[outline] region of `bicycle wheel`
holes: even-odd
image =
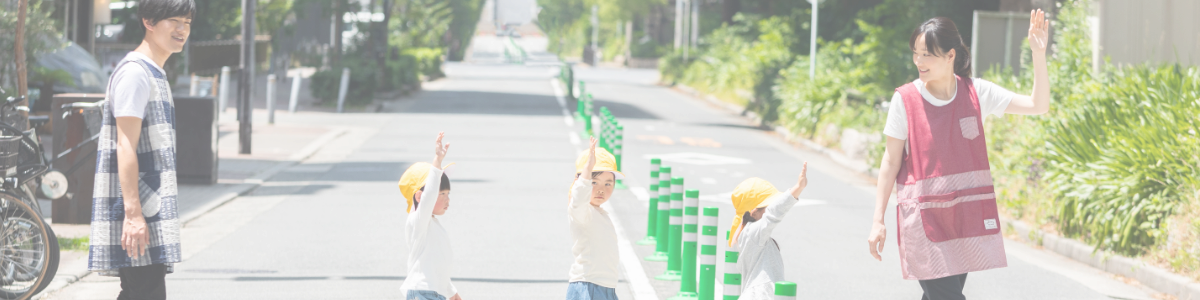
[[[6,191],[0,193],[0,298],[7,299],[29,299],[45,279],[49,266],[51,253],[49,230],[45,227],[38,214],[18,196]]]
[[[45,273],[41,282],[32,294],[35,295],[41,292],[51,283],[53,278],[56,276],[60,261],[60,247],[56,236],[51,227],[52,226],[45,226],[48,232],[49,241],[48,246],[49,250],[49,261],[47,265]]]

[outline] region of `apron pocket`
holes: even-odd
[[[960,129],[963,137],[967,139],[972,140],[979,136],[980,131],[979,127],[980,127],[976,117],[973,116],[960,119]]]
[[[922,225],[928,239],[933,242],[941,242],[950,240],[996,234],[1000,232],[996,200],[994,194],[984,199],[971,199],[967,201],[961,201],[949,206],[943,205],[924,205],[920,210]],[[976,194],[955,197],[955,199],[962,199],[968,197],[980,195]],[[934,203],[922,203],[926,204],[936,204]]]

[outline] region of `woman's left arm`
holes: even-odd
[[[1011,102],[1005,110],[1006,114],[1037,115],[1045,114],[1049,109],[1051,96],[1046,54],[1045,53],[1048,46],[1048,31],[1049,25],[1044,12],[1039,9],[1031,12],[1031,20],[1028,35],[1028,39],[1032,52],[1034,79],[1032,96],[1018,95],[1014,96]]]

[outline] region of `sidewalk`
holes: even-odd
[[[310,156],[327,143],[345,133],[346,129],[334,126],[324,126],[301,122],[278,122],[273,125],[265,124],[266,111],[256,110],[254,120],[260,120],[253,125],[252,144],[252,154],[244,155],[238,154],[238,125],[234,111],[230,109],[220,116],[218,146],[218,183],[214,185],[180,185],[178,207],[184,226],[204,214],[239,196],[251,191],[282,170],[299,162]],[[81,299],[85,297],[112,299],[117,295],[106,295],[120,281],[111,277],[89,276],[91,272],[87,270],[87,251],[68,251],[64,249],[61,254],[58,272],[49,286],[33,299]],[[89,224],[51,224],[58,236],[69,238],[87,237],[90,233]],[[75,282],[87,283],[89,288],[75,289],[73,295],[58,295],[56,292]],[[50,202],[42,199],[43,210],[49,210]]]

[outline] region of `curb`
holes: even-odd
[[[1044,232],[1039,229],[1035,229],[1020,221],[1014,220],[1009,220],[1004,222],[1016,236],[1016,240],[1040,247],[1109,273],[1131,278],[1150,288],[1160,292],[1175,296],[1180,300],[1200,300],[1200,283],[1195,282],[1188,278],[1146,263],[1140,260],[1102,251],[1097,253],[1093,247],[1076,240]]]
[[[261,186],[264,182],[278,173],[305,160],[310,157],[332,140],[345,134],[348,130],[344,128],[336,128],[336,129],[319,137],[295,154],[289,156],[287,160],[279,163],[272,167],[248,179],[235,191],[224,194],[200,208],[181,217],[181,227],[193,220],[218,207]],[[42,291],[29,299],[44,299],[48,296],[78,281],[84,277],[92,273],[87,267],[87,260],[78,260],[74,263],[79,268],[67,268],[72,270],[77,269],[82,271],[56,274],[49,285]]]

